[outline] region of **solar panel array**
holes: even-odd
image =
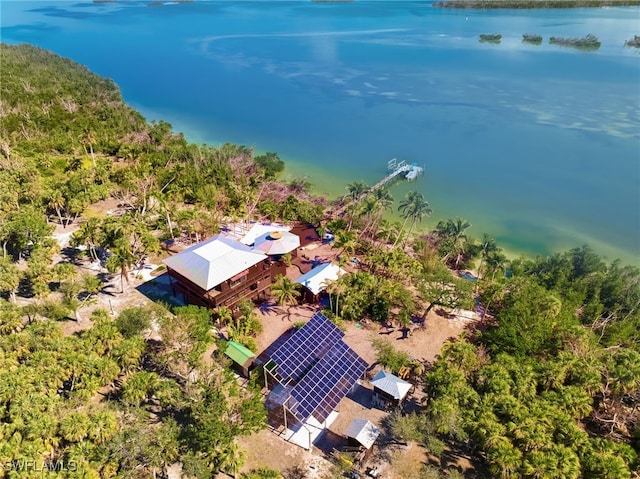
[[[327,418],[366,370],[368,364],[341,340],[345,334],[321,313],[316,313],[308,322],[271,355],[270,360],[276,362],[276,372],[281,384],[293,384],[287,403],[288,408],[302,423],[313,417],[321,424]]]
[[[321,358],[336,344],[340,343],[344,333],[321,313],[316,313],[307,323],[273,353],[270,359],[277,364],[277,374],[282,378],[282,382],[286,384],[289,380],[298,381],[305,372],[317,361]]]
[[[312,416],[321,424],[327,418],[362,375],[367,367],[367,363],[342,341],[331,348],[322,358],[302,379],[291,391],[291,398],[289,402],[289,408],[300,421],[305,422]]]

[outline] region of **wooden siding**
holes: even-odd
[[[235,280],[231,279],[227,280],[208,291],[206,291],[172,269],[168,268],[168,273],[171,278],[171,284],[174,295],[178,293],[182,294],[187,302],[213,309],[219,306],[227,306],[233,311],[239,301],[246,299],[251,300],[267,296],[272,280],[272,269],[278,269],[267,260],[265,260],[247,269],[245,274],[235,276]]]

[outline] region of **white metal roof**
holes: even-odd
[[[255,223],[249,230],[240,240],[244,244],[249,246],[255,243],[257,238],[266,235],[271,232],[276,231],[287,231],[287,232],[291,230],[291,226],[289,226],[277,223]]]
[[[371,381],[372,385],[385,392],[398,400],[402,400],[412,387],[412,384],[399,378],[396,376],[383,370],[381,370]]]
[[[312,269],[297,279],[296,282],[304,286],[311,291],[314,295],[318,294],[325,289],[330,282],[336,280],[341,276],[347,272],[333,263],[325,263]]]
[[[267,258],[263,253],[253,250],[249,247],[233,239],[221,235],[217,235],[207,240],[192,246],[171,257],[162,260],[165,265],[207,291]]]
[[[349,425],[344,433],[345,436],[356,440],[367,449],[371,448],[380,433],[379,429],[376,426],[366,419],[356,418]]]
[[[274,230],[259,236],[255,239],[253,247],[254,250],[261,251],[269,255],[280,255],[288,253],[294,250],[300,246],[300,238],[295,234],[285,231]]]

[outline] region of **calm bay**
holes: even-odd
[[[277,151],[287,162],[287,175],[307,176],[318,192],[333,197],[343,194],[345,183],[361,179],[372,185],[386,173],[386,161],[394,157],[424,166],[427,174],[412,184],[395,185],[391,191],[397,200],[412,188],[422,191],[435,212],[425,223],[431,227],[441,218],[464,216],[471,224],[473,237],[488,231],[512,254],[545,254],[588,243],[608,258],[638,264],[640,256],[640,52],[624,46],[624,41],[638,34],[638,8],[501,11],[444,10],[432,7],[429,2],[359,2],[334,4],[302,2],[194,2],[149,6],[147,2],[86,3],[68,2],[1,2],[2,42],[35,44],[70,58],[121,85],[125,100],[150,119],[166,119],[193,141],[211,143],[230,142],[253,145],[260,151]],[[550,36],[582,37],[591,32],[603,43],[598,51],[588,52],[547,44]],[[502,33],[499,45],[478,42],[479,33]],[[543,35],[543,45],[522,44],[523,33]]]

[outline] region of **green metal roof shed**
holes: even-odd
[[[232,341],[228,341],[225,353],[240,369],[242,374],[248,378],[250,368],[253,364],[254,359],[256,358],[256,354],[238,342]]]

